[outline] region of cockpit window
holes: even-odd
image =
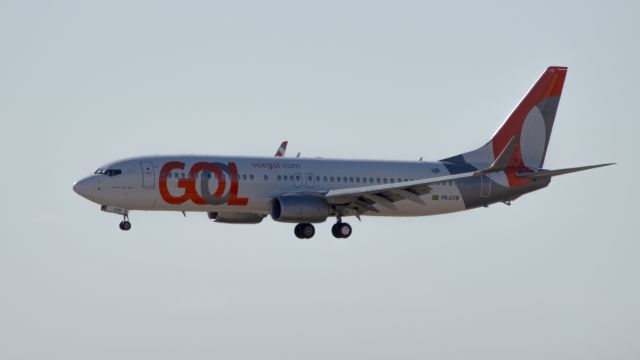
[[[116,176],[122,174],[122,170],[120,169],[98,169],[93,173],[96,174],[97,174],[109,176],[111,177]]]

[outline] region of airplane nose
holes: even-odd
[[[73,188],[74,191],[78,194],[86,198],[89,198],[93,192],[93,181],[89,178],[84,178],[74,183]]]

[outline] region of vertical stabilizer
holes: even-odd
[[[558,67],[554,66],[547,69],[513,111],[501,127],[497,131],[489,142],[479,149],[442,160],[446,162],[461,163],[492,164],[513,137],[519,138],[507,167],[516,167],[541,168],[543,165],[554,121],[561,95],[567,71],[567,67]]]

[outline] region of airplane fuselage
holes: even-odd
[[[96,173],[82,180],[78,188],[83,188],[86,197],[97,203],[133,210],[182,211],[250,213],[266,215],[270,213],[272,199],[277,195],[291,193],[325,194],[330,190],[344,189],[382,184],[390,184],[437,177],[482,168],[477,166],[438,162],[408,161],[341,160],[314,158],[231,157],[182,155],[184,156],[157,156],[130,158],[102,166]],[[468,179],[447,181],[431,185],[431,191],[420,196],[424,204],[408,200],[396,201],[393,209],[375,204],[377,211],[365,215],[392,216],[421,216],[454,212],[498,202],[511,200],[525,193],[547,186],[548,180],[509,189],[505,173],[495,173]]]

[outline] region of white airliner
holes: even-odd
[[[283,157],[287,142],[283,143],[274,157],[206,156],[181,155],[135,157],[102,165],[95,173],[76,182],[73,186],[75,192],[100,205],[103,211],[119,214],[125,217],[119,226],[123,230],[130,230],[129,211],[136,210],[206,212],[209,218],[218,223],[251,224],[259,223],[269,214],[274,221],[296,223],[294,234],[299,238],[312,238],[315,233],[314,223],[322,223],[332,216],[337,219],[331,233],[338,238],[348,238],[352,232],[351,226],[341,220],[348,216],[421,216],[447,213],[480,207],[499,202],[507,204],[524,194],[546,187],[553,176],[609,165],[604,164],[557,170],[542,169],[567,70],[567,67],[549,67],[487,144],[475,150],[434,162],[418,161],[339,160],[333,159]]]

